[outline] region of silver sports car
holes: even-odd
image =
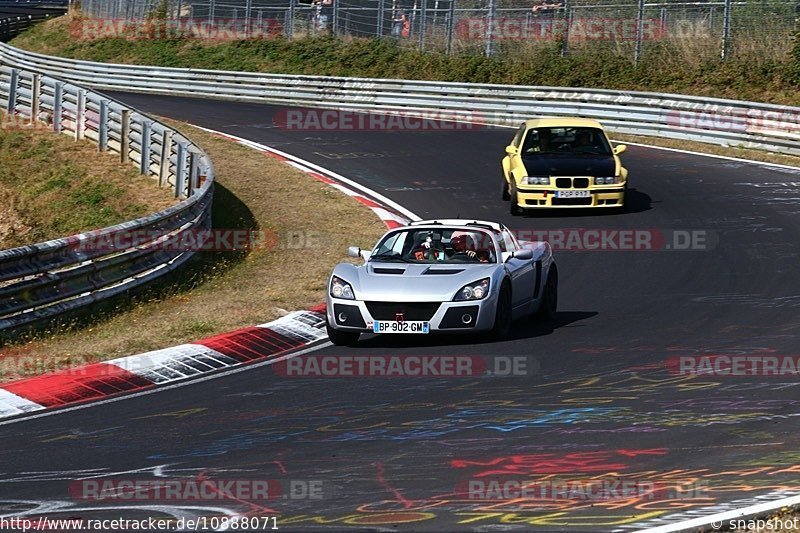
[[[327,307],[327,329],[330,340],[337,345],[354,345],[361,333],[406,334],[489,332],[497,339],[508,338],[512,320],[529,314],[551,320],[556,313],[558,273],[550,245],[545,242],[519,242],[503,224],[481,221],[459,220],[430,220],[416,222],[388,231],[372,251],[350,246],[348,256],[364,258],[364,265],[341,263],[334,268],[328,284]]]

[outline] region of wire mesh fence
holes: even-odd
[[[800,0],[625,1],[611,3],[593,0],[82,0],[80,8],[93,18],[133,23],[164,18],[172,31],[208,38],[249,38],[282,35],[289,39],[330,33],[340,37],[373,37],[395,39],[408,46],[451,53],[480,53],[491,55],[503,48],[515,47],[533,48],[544,45],[557,47],[563,55],[605,48],[640,61],[651,47],[667,45],[692,56],[715,55],[724,59],[742,54],[784,56],[791,50],[800,15]]]

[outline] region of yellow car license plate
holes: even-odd
[[[558,198],[581,198],[590,197],[591,195],[590,191],[586,190],[557,190],[554,195]]]

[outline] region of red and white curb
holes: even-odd
[[[269,323],[242,329],[208,338],[196,342],[92,364],[0,385],[0,419],[26,414],[46,409],[61,408],[75,404],[97,401],[109,396],[140,391],[198,377],[203,374],[219,370],[277,358],[284,353],[327,338],[325,327],[325,304],[310,310],[294,312]],[[355,199],[369,208],[391,229],[419,219],[416,215],[389,199],[345,177],[291,155],[248,140],[204,128],[198,128],[218,135],[283,161]]]
[[[138,391],[196,377],[209,372],[263,361],[326,338],[324,307],[319,307],[314,310],[295,312],[263,325],[244,328],[191,343],[64,370],[59,372],[8,383],[0,386],[0,419],[51,408],[57,408],[100,399],[108,396]]]

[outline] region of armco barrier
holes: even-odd
[[[108,64],[53,57],[28,52],[0,44],[0,61],[35,72],[61,77],[92,87],[104,89],[282,104],[288,106],[302,106],[421,115],[434,112],[438,118],[463,118],[467,111],[475,122],[500,125],[515,125],[528,117],[545,115],[568,115],[599,119],[611,132],[674,138],[800,155],[800,108],[749,102],[667,94],[605,90],[455,83],[420,81],[267,74]]]
[[[41,2],[37,3],[31,2],[11,2],[4,0],[0,0],[0,41],[6,41],[16,36],[36,23],[44,21],[52,17],[61,15],[65,13],[67,9],[67,2],[54,2],[47,7],[43,7]],[[62,4],[62,7],[56,7],[56,4]]]
[[[170,186],[179,202],[158,213],[103,229],[32,245],[0,251],[0,330],[16,328],[87,305],[148,282],[171,271],[187,261],[195,253],[178,245],[183,237],[191,236],[194,244],[210,226],[214,171],[209,157],[187,138],[165,125],[110,98],[56,78],[3,65],[0,69],[0,104],[17,125],[27,121],[44,124],[56,132],[94,141],[102,151],[118,152],[122,161],[135,164],[142,174],[153,177],[162,186]],[[92,243],[105,243],[99,246],[81,245]]]

